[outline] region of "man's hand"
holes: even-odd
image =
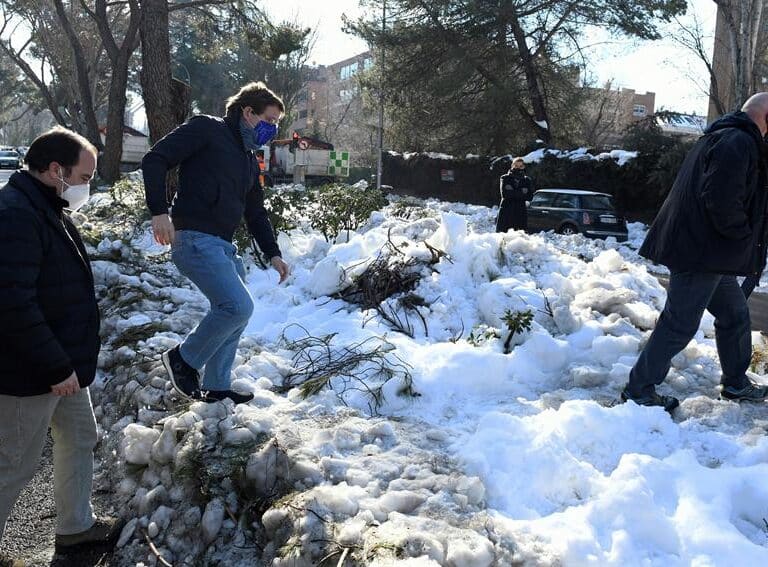
[[[152,217],[152,229],[155,241],[162,245],[169,245],[173,243],[175,236],[175,230],[171,220],[168,214],[160,214]]]
[[[63,382],[51,386],[52,393],[58,396],[70,396],[75,394],[81,390],[78,378],[75,371]]]
[[[288,264],[279,256],[274,256],[271,260],[271,264],[274,269],[280,274],[280,279],[278,283],[283,283],[287,278],[290,274],[290,268]]]

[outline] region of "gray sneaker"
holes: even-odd
[[[664,396],[660,395],[654,391],[651,393],[640,396],[633,396],[625,388],[621,393],[621,401],[623,402],[632,401],[639,405],[652,407],[653,406],[663,407],[670,415],[679,405],[679,401],[677,398],[670,396]]]
[[[763,402],[768,396],[768,386],[761,385],[750,381],[747,385],[742,388],[738,388],[731,386],[723,386],[721,392],[721,398],[737,401],[746,401]]]

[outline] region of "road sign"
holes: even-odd
[[[329,151],[329,158],[328,175],[332,176],[347,177],[349,176],[349,167],[350,157],[348,151]]]

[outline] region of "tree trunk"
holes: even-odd
[[[85,59],[82,45],[67,16],[62,0],[55,0],[55,5],[58,18],[64,30],[72,49],[77,74],[77,78],[81,107],[84,115],[86,136],[91,143],[99,150],[103,149],[93,102],[90,78],[88,74],[88,63]]]
[[[766,42],[764,0],[714,0],[718,7],[718,20],[722,19],[722,24],[718,21],[717,31],[724,36],[715,38],[715,53],[717,57],[718,41],[727,53],[731,73],[729,86],[722,85],[723,90],[730,91],[731,98],[728,102],[728,110],[738,109],[746,100],[760,88],[756,70],[763,55],[760,49]]]
[[[96,23],[111,63],[111,74],[108,103],[108,113],[106,139],[104,154],[99,163],[99,171],[105,182],[114,183],[119,179],[122,154],[124,127],[124,117],[126,105],[126,93],[128,81],[128,66],[133,53],[136,49],[141,10],[137,0],[128,0],[130,15],[128,26],[122,42],[119,47],[111,30],[107,10],[108,4],[106,0],[97,0],[92,11],[83,0],[80,3]]]
[[[173,93],[169,33],[169,14],[167,0],[142,0],[141,5],[142,9],[140,27],[142,50],[142,61],[141,82],[151,141],[156,142],[176,127],[177,123]]]
[[[533,110],[533,116],[525,112],[533,124],[541,140],[548,144],[552,142],[553,136],[543,93],[540,84],[539,73],[535,62],[527,43],[526,35],[516,15],[510,13],[510,23],[519,54],[528,92],[528,96]]]
[[[128,66],[126,61],[124,65],[117,65],[113,66],[109,92],[106,142],[104,152],[100,162],[100,171],[104,181],[110,184],[116,182],[120,177],[120,165],[122,156],[124,121],[124,116],[127,102],[126,97],[128,78]]]

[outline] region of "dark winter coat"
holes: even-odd
[[[100,321],[92,274],[84,246],[75,227],[62,209],[67,203],[55,195],[55,189],[45,186],[26,172],[15,172],[0,193],[0,395],[29,396],[51,393],[50,386],[65,381],[75,370],[82,388],[90,385],[94,379],[100,345],[99,332]]]
[[[768,150],[755,123],[743,111],[726,115],[712,124],[687,155],[668,196],[651,227],[639,253],[654,262],[668,266],[670,270],[742,275],[752,275],[762,273],[766,260],[766,215],[768,211],[768,194],[766,186],[766,159]]]
[[[507,232],[510,228],[524,231],[527,227],[527,212],[526,201],[530,199],[533,193],[533,180],[517,169],[512,171],[500,177],[500,186],[501,200],[496,229],[497,232]]]
[[[157,142],[144,157],[142,162],[147,204],[153,216],[168,213],[169,206],[166,194],[166,174],[179,164],[179,185],[171,206],[172,221],[176,230],[190,229],[214,235],[230,242],[244,215],[249,230],[262,250],[269,258],[281,255],[264,204],[264,193],[259,183],[259,167],[253,152],[245,149],[239,127],[242,114],[238,112],[224,118],[203,115],[195,116]]]

